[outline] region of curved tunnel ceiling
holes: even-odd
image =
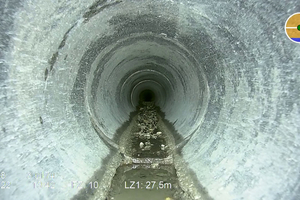
[[[105,165],[111,147],[119,147],[113,135],[128,120],[138,103],[142,91],[153,91],[154,100],[164,113],[165,117],[182,137],[175,142],[183,146],[181,154],[197,179],[214,199],[261,199],[297,199],[300,193],[299,180],[300,159],[299,112],[299,76],[300,46],[289,41],[282,30],[289,15],[298,10],[294,0],[289,4],[279,1],[268,2],[250,1],[200,1],[104,1],[37,1],[8,2],[1,17],[5,28],[0,31],[4,35],[1,58],[1,130],[1,166],[17,189],[5,191],[5,196],[17,199],[23,195],[34,198],[37,194],[45,198],[58,199],[69,199],[77,192],[63,189],[69,180],[88,180],[96,169]],[[55,182],[56,190],[48,191],[32,191],[30,181],[21,190],[18,183],[28,179],[28,173],[54,171],[57,178]],[[15,25],[10,27],[8,21]]]

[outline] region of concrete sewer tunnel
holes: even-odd
[[[175,176],[179,199],[251,200],[300,199],[300,116],[299,109],[300,45],[292,42],[285,36],[284,27],[286,19],[292,14],[300,11],[299,2],[295,0],[287,1],[263,1],[192,0],[188,1],[174,0],[84,0],[25,0],[1,0],[0,5],[0,87],[0,129],[1,133],[0,144],[1,199],[113,199],[111,189],[116,177],[135,172],[133,168],[140,164],[143,174],[155,169],[168,176]],[[134,147],[127,144],[132,139],[124,136],[131,133],[141,116],[149,116],[136,109],[144,110],[141,100],[155,119],[167,142],[171,151],[160,158],[150,154],[141,159],[133,156]],[[146,142],[137,142],[138,147],[147,148]],[[121,163],[126,164],[126,169],[119,169]],[[143,199],[156,199],[145,194]],[[173,169],[164,169],[169,163]],[[164,189],[157,192],[167,192],[172,191]],[[171,196],[163,199],[177,199]],[[132,190],[134,195],[139,190]]]

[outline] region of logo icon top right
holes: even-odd
[[[292,41],[300,44],[300,13],[296,13],[292,15],[287,19],[287,20],[285,24],[285,30],[286,34],[291,41],[292,39]]]

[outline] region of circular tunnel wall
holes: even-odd
[[[146,89],[153,91],[156,95],[156,103],[166,115],[167,119],[175,125],[184,138],[189,138],[199,127],[207,106],[209,95],[207,81],[200,64],[195,59],[192,54],[185,49],[178,43],[173,42],[161,35],[162,29],[158,31],[156,37],[151,31],[155,26],[149,23],[149,19],[153,19],[154,16],[145,16],[143,17],[136,17],[136,22],[131,22],[142,29],[135,30],[128,26],[131,36],[121,35],[126,39],[119,39],[117,44],[110,44],[115,47],[107,47],[102,50],[92,65],[90,75],[86,78],[91,81],[86,87],[86,95],[88,111],[93,121],[98,128],[99,134],[106,135],[102,138],[112,138],[117,129],[128,119],[129,113],[135,111],[138,105],[139,93]],[[103,37],[93,46],[102,47]],[[87,76],[82,73],[78,73],[78,76]],[[142,36],[138,31],[145,32]],[[78,94],[74,94],[74,97],[78,98]],[[193,111],[196,106],[197,112]],[[134,34],[139,34],[139,36],[134,36]],[[133,34],[131,31],[137,31]],[[179,143],[184,141],[176,141]]]
[[[1,109],[1,166],[15,190],[3,190],[6,199],[18,199],[24,195],[34,198],[69,199],[78,191],[68,189],[67,184],[73,180],[87,181],[96,169],[104,167],[111,147],[118,148],[114,136],[118,128],[129,119],[129,114],[135,110],[142,91],[151,90],[155,97],[154,101],[164,113],[165,117],[182,137],[176,144],[185,144],[180,152],[197,180],[213,199],[290,199],[298,199],[300,191],[299,182],[300,157],[299,114],[299,74],[300,46],[289,41],[283,30],[284,24],[289,15],[297,11],[296,2],[284,3],[280,1],[266,2],[251,1],[247,2],[209,1],[95,1],[13,1],[3,4],[1,19],[4,28],[1,28]],[[30,173],[51,172],[56,173],[55,190],[32,190]],[[19,182],[27,182],[20,188]]]

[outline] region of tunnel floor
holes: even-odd
[[[160,200],[178,200],[183,199],[187,200],[192,199],[186,196],[180,186],[173,161],[172,156],[174,149],[174,145],[167,134],[163,127],[160,126],[161,121],[158,113],[159,109],[154,103],[153,101],[141,101],[137,108],[138,112],[137,117],[133,119],[133,123],[129,135],[125,136],[129,142],[125,146],[125,157],[132,159],[118,167],[112,180],[110,189],[108,193],[107,200],[138,200],[142,199],[149,200],[155,199]]]
[[[143,105],[138,108],[139,110],[136,122],[132,129],[132,134],[129,141],[132,141],[132,151],[131,157],[140,158],[163,158],[167,157],[170,152],[167,152],[169,148],[166,143],[166,135],[162,132],[161,128],[157,126],[158,122],[157,109],[154,104],[155,103],[149,102],[143,102]]]

